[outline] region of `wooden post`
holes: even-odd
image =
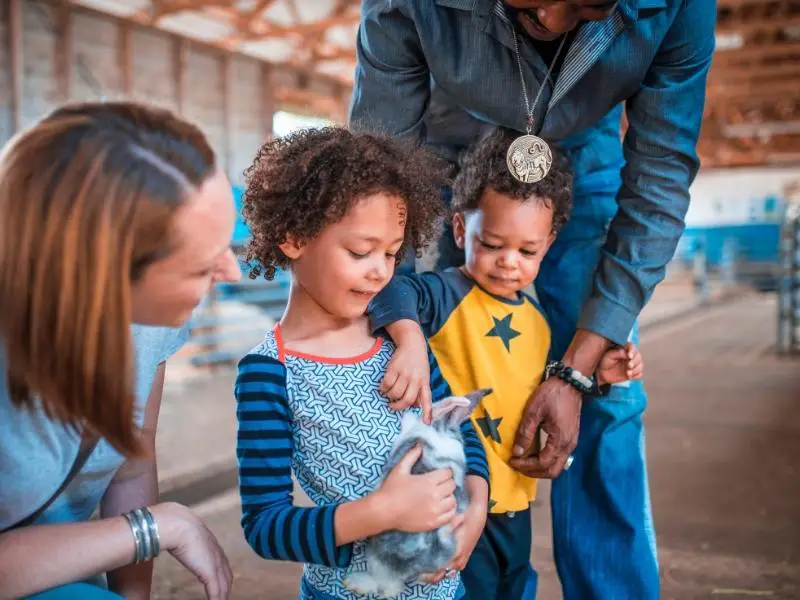
[[[132,32],[130,24],[123,21],[119,23],[118,54],[118,66],[121,78],[121,90],[124,97],[129,98],[133,95]]]
[[[22,0],[10,0],[8,11],[9,52],[11,67],[11,87],[12,121],[14,134],[22,129],[22,80],[23,72],[22,27]]]
[[[187,44],[184,38],[176,36],[174,39],[173,68],[173,74],[176,90],[176,105],[178,114],[182,115],[184,114],[186,98],[186,64]]]
[[[71,97],[71,84],[73,68],[73,37],[72,12],[67,2],[62,1],[55,6],[56,24],[56,32],[55,55],[54,60],[58,94],[61,102],[68,102]]]
[[[275,95],[275,87],[273,79],[273,68],[266,63],[262,63],[261,68],[262,116],[261,120],[262,128],[262,139],[265,141],[271,139],[274,131],[273,126],[273,121],[276,108]]]

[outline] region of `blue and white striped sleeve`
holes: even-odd
[[[474,429],[471,420],[467,418],[461,426],[467,466],[467,475],[479,476],[489,482],[489,473],[486,455],[484,446]],[[429,349],[430,383],[433,403],[452,395],[449,385],[443,376],[433,353]]]
[[[240,361],[235,387],[238,420],[237,453],[240,492],[242,507],[242,525],[246,539],[256,553],[266,559],[318,564],[333,567],[346,567],[351,560],[352,544],[336,547],[334,517],[338,505],[314,507],[293,507],[293,485],[291,474],[293,443],[291,424],[292,416],[288,403],[285,366],[274,358],[257,354],[249,354]]]

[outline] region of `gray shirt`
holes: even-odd
[[[38,406],[32,410],[20,410],[11,404],[5,375],[7,367],[4,347],[0,346],[0,466],[0,530],[10,526],[37,510],[61,484],[70,470],[79,449],[79,436],[71,429],[49,419]],[[41,523],[58,523],[84,521],[90,517],[98,506],[114,475],[126,459],[106,441],[101,440],[80,472],[60,496],[36,522]],[[145,405],[159,364],[176,352],[188,340],[188,331],[184,329],[170,329],[135,325],[131,328],[135,350],[135,389],[138,419],[143,419]]]

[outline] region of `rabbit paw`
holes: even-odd
[[[373,595],[382,598],[394,598],[400,595],[405,589],[405,583],[396,579],[391,579],[380,581],[368,572],[360,572],[347,575],[343,582],[346,587],[352,591],[360,595],[367,596]]]
[[[343,582],[346,587],[355,593],[366,596],[377,594],[379,587],[378,583],[369,572],[359,572],[349,574],[346,576]]]

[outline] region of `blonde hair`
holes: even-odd
[[[130,329],[132,320],[131,285],[149,265],[170,251],[173,216],[191,189],[198,187],[216,170],[214,153],[200,130],[167,111],[130,103],[81,103],[60,108],[11,140],[0,156],[0,342],[6,346],[8,361],[8,384],[13,404],[29,408],[37,395],[48,415],[78,429],[85,428],[104,437],[122,453],[135,454],[140,448],[135,422],[134,360]]]

